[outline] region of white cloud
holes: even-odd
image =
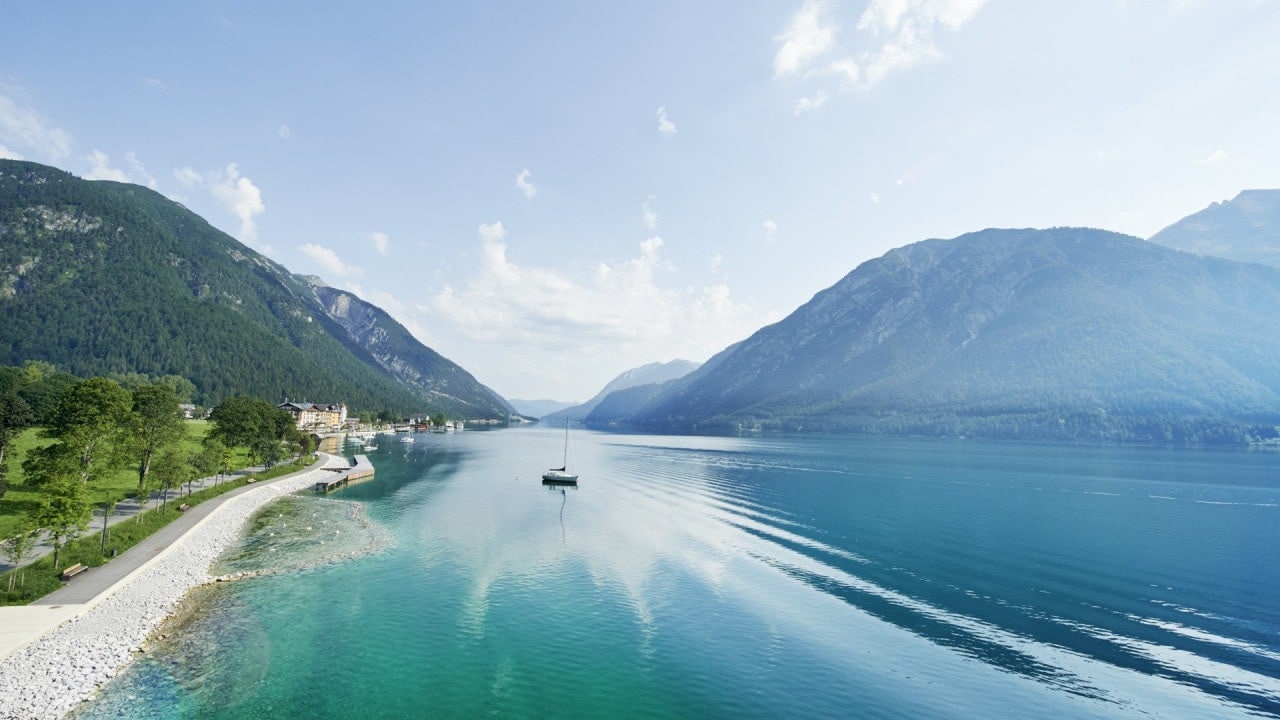
[[[110,156],[99,150],[95,149],[82,159],[90,166],[84,177],[90,180],[106,180],[142,184],[152,189],[156,189],[158,184],[155,178],[148,172],[136,153],[131,151],[125,154],[125,162],[130,169],[127,171],[111,165]]]
[[[656,230],[658,225],[658,216],[651,206],[651,202],[657,199],[657,195],[650,194],[646,198],[643,205],[643,223],[645,228],[650,231]]]
[[[185,188],[193,188],[201,184],[203,179],[201,175],[189,166],[184,166],[173,170],[173,177]]]
[[[362,275],[360,269],[354,266],[350,266],[341,260],[335,251],[325,246],[314,243],[308,243],[298,247],[306,256],[321,267],[328,275],[344,278]]]
[[[259,188],[248,178],[240,175],[237,165],[231,162],[222,173],[214,175],[209,185],[209,190],[215,199],[221,203],[223,207],[240,221],[237,239],[249,245],[257,245],[257,229],[256,218],[266,210]]]
[[[528,198],[532,199],[537,194],[537,189],[530,180],[531,176],[531,170],[527,168],[521,171],[517,176],[515,182],[518,189]]]
[[[387,255],[389,244],[389,238],[387,234],[379,231],[375,231],[368,234],[368,238],[373,244],[378,253],[382,255]]]
[[[111,168],[109,156],[105,153],[96,149],[83,159],[90,164],[90,168],[85,175],[85,179],[92,180],[107,180],[121,182],[129,182],[129,178],[125,172],[117,168]]]
[[[873,205],[879,205],[881,201],[880,197],[876,192],[871,192],[869,198]]]
[[[792,113],[796,116],[819,109],[824,105],[828,98],[827,92],[819,91],[812,97],[801,98],[796,104]]]
[[[778,226],[772,219],[766,219],[763,223],[763,227],[765,234],[765,239],[771,243],[775,242],[778,230]]]
[[[42,160],[56,164],[71,154],[72,135],[53,125],[33,109],[21,105],[6,95],[0,94],[0,141],[11,156],[16,156],[20,153],[30,153]]]
[[[1199,165],[1209,165],[1218,163],[1226,159],[1231,154],[1226,151],[1221,149],[1218,149],[1213,152],[1199,161]]]
[[[501,221],[486,224],[482,223],[478,228],[478,234],[486,246],[495,243],[501,243],[505,238],[507,233]]]
[[[600,366],[623,368],[661,358],[704,357],[743,337],[761,325],[762,320],[752,308],[734,303],[725,284],[696,288],[682,287],[676,270],[664,254],[664,241],[655,235],[640,243],[637,256],[615,262],[598,262],[595,267],[575,272],[518,264],[507,256],[506,232],[500,222],[479,226],[480,264],[476,274],[462,287],[445,286],[421,312],[474,340],[501,343],[504,356],[531,358],[568,367]]]
[[[934,32],[938,27],[957,32],[977,14],[986,0],[870,0],[856,24],[857,34],[848,47],[841,44],[838,37],[839,26],[825,19],[826,6],[814,0],[808,0],[792,18],[786,30],[774,40],[781,43],[774,60],[774,77],[834,78],[845,89],[868,89],[893,74],[920,65],[942,60],[945,56],[934,42]],[[823,59],[836,54],[836,59],[820,64]],[[802,112],[798,104],[795,113]]]
[[[774,74],[777,79],[795,74],[803,69],[815,59],[827,53],[834,43],[838,28],[834,25],[824,23],[825,4],[812,0],[808,0],[792,17],[786,30],[774,39],[782,43],[774,58]]]
[[[849,58],[843,58],[830,64],[829,69],[830,73],[835,76],[842,79],[843,83],[846,88],[856,88],[861,78],[861,72],[856,62]]]
[[[145,78],[145,84],[155,90],[163,94],[167,94],[167,88],[161,80],[151,77]]]
[[[708,265],[709,269],[712,273],[718,272],[724,260],[723,254],[717,253],[711,257]]]
[[[241,175],[236,163],[230,163],[221,171],[215,171],[203,174],[186,165],[175,169],[172,174],[179,184],[188,189],[205,189],[228,212],[238,219],[240,224],[236,236],[238,240],[263,252],[271,250],[269,245],[258,245],[257,228],[257,217],[266,211],[260,190],[250,179]]]
[[[676,126],[668,117],[665,106],[661,106],[657,108],[656,117],[660,134],[665,138],[669,138],[677,134],[677,130]]]
[[[131,151],[125,154],[125,160],[131,171],[130,176],[133,182],[143,184],[152,189],[157,189],[158,185],[157,181],[146,169],[135,152]]]
[[[0,159],[20,160],[24,160],[25,158],[19,154],[0,144]]]
[[[278,127],[276,135],[279,139],[286,140],[291,139],[292,133],[290,126],[287,124],[282,124]]]

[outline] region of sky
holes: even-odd
[[[384,308],[425,343],[507,398],[583,401],[625,369],[679,358],[700,361],[782,318],[864,262],[911,242],[994,227],[1092,226],[1148,237],[1171,222],[1248,188],[1280,188],[1280,4],[1277,0],[1018,2],[1006,0],[755,0],[634,3],[599,2],[323,3],[208,1],[111,3],[0,1],[0,156],[51,164],[83,177],[148,185],[296,273],[316,275]]]

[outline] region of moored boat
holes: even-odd
[[[561,468],[551,468],[542,474],[542,479],[545,484],[570,485],[576,485],[578,480],[579,475],[568,472],[567,467],[567,457],[569,438],[569,423],[566,419],[566,426],[564,452]]]

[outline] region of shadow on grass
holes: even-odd
[[[305,469],[314,461],[314,457],[296,463],[277,466],[268,471],[233,478],[187,496],[170,498],[167,507],[152,509],[108,528],[107,553],[101,552],[101,535],[95,532],[78,538],[67,543],[60,552],[58,566],[54,567],[52,553],[30,564],[0,575],[0,605],[24,605],[39,599],[62,587],[61,570],[77,563],[92,567],[99,567],[112,560],[113,552],[122,553],[138,544],[182,515],[178,508],[182,504],[193,506],[254,482],[270,479]]]

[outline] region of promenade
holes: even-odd
[[[61,718],[132,662],[156,627],[175,611],[190,588],[213,580],[209,572],[217,557],[238,539],[246,520],[264,504],[293,492],[312,489],[319,480],[350,469],[350,463],[343,457],[321,454],[322,459],[305,470],[240,488],[204,503],[145,542],[130,549],[101,568],[94,568],[74,578],[68,586],[33,605],[0,608],[0,719],[25,720]]]
[[[60,589],[29,605],[0,607],[0,661],[67,620],[83,614],[110,595],[146,564],[157,558],[229,501],[242,495],[282,484],[297,485],[299,478],[306,478],[308,483],[332,474],[327,468],[346,468],[349,464],[344,458],[321,453],[318,460],[306,469],[270,480],[244,486],[196,505],[145,540],[104,565],[92,568],[78,575]],[[114,523],[131,517],[139,511],[135,502],[132,513],[127,511],[111,518]],[[181,502],[171,496],[169,502]]]
[[[264,466],[258,465],[243,468],[223,474],[193,480],[189,486],[185,483],[179,488],[168,490],[168,501],[176,506],[181,504],[185,496],[214,485],[233,481],[244,476],[265,470]],[[162,491],[157,490],[149,493],[147,500],[140,504],[135,497],[118,503],[106,523],[109,529],[145,511],[160,507],[165,500]],[[41,538],[24,564],[29,564],[52,553],[53,547],[47,533],[42,533]],[[78,533],[77,537],[102,534],[103,507],[95,507],[88,527]],[[0,558],[0,574],[14,568],[14,565]]]

